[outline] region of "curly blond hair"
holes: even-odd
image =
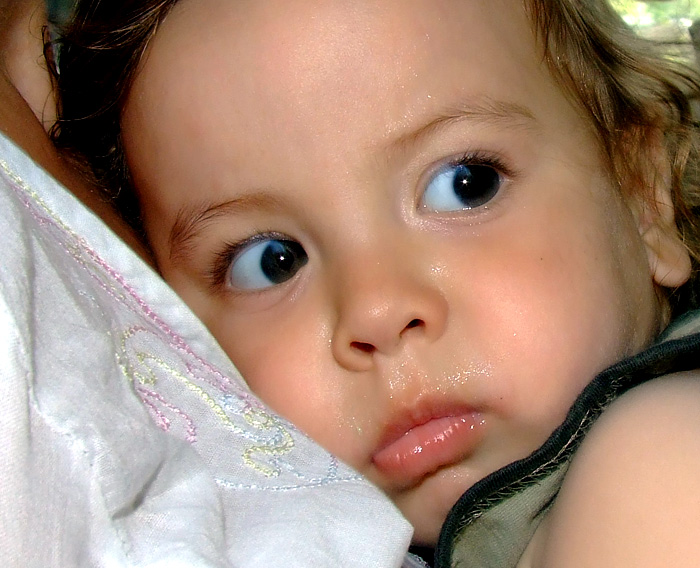
[[[654,196],[647,195],[656,181],[649,176],[659,176],[657,155],[663,155],[669,180],[678,231],[694,262],[694,274],[689,289],[694,288],[700,256],[700,133],[695,117],[700,93],[700,77],[696,70],[676,61],[665,52],[663,45],[640,37],[629,28],[606,0],[526,0],[526,5],[547,65],[573,103],[585,113],[594,128],[610,172],[624,195],[638,194],[652,201]]]

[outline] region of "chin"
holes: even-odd
[[[422,481],[420,485],[395,498],[395,502],[404,515],[414,527],[413,544],[421,546],[435,546],[437,542],[443,524],[452,508],[459,499],[477,480],[466,480],[464,472],[460,471],[458,467],[449,467],[440,470]]]

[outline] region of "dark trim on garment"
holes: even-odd
[[[700,366],[700,333],[658,343],[643,352],[619,362],[602,372],[583,390],[570,409],[565,420],[539,449],[528,457],[505,466],[478,482],[463,494],[451,510],[442,528],[435,553],[435,568],[446,568],[450,567],[455,542],[464,528],[478,519],[485,511],[525,488],[531,486],[549,475],[570,459],[592,424],[613,400],[630,389],[665,374],[695,369]],[[543,510],[551,505],[556,495],[549,502],[543,504]]]

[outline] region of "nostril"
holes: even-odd
[[[402,330],[400,334],[396,337],[390,335],[386,337],[377,337],[378,342],[351,341],[349,345],[352,351],[357,354],[363,354],[372,355],[376,352],[389,353],[396,347],[400,345],[403,333],[410,329],[419,328],[424,328],[426,324],[425,320],[418,318],[414,318],[408,322]]]
[[[413,319],[407,324],[405,329],[411,329],[413,328],[422,326],[424,323],[422,320],[418,319]]]
[[[375,346],[369,343],[353,341],[351,344],[351,347],[358,350],[362,352],[371,354],[376,350]]]

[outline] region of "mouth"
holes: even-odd
[[[412,486],[420,482],[423,478],[444,467],[458,463],[469,457],[474,452],[482,437],[484,421],[480,413],[470,409],[461,409],[456,411],[433,413],[423,417],[409,416],[392,424],[387,428],[380,444],[372,456],[372,461],[377,470],[398,489]]]

